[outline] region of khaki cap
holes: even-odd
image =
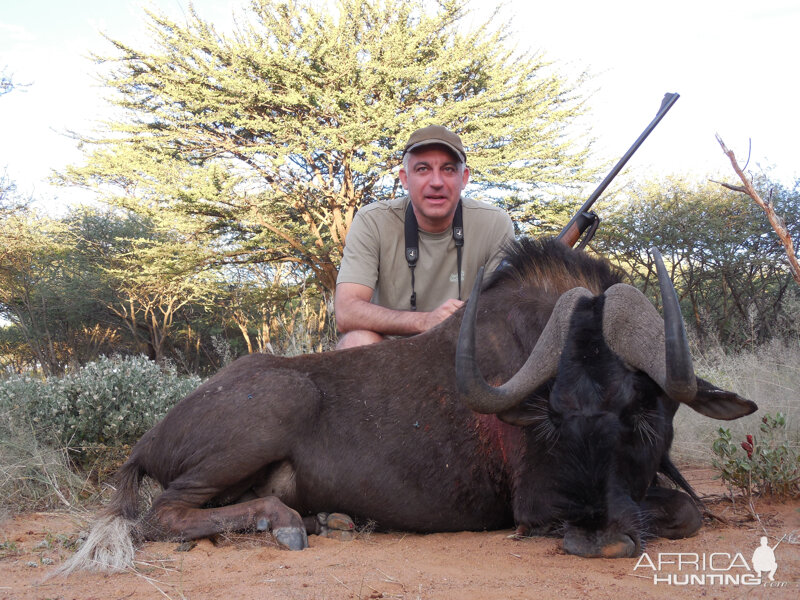
[[[403,156],[409,152],[424,146],[431,145],[443,145],[449,148],[460,157],[463,162],[466,163],[466,155],[460,137],[443,126],[435,125],[431,125],[424,128],[419,129],[412,133],[403,151]]]

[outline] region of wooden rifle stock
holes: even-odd
[[[666,114],[679,97],[678,93],[668,93],[664,96],[659,110],[655,117],[631,147],[618,162],[560,233],[557,238],[570,248],[575,246],[583,233],[589,228],[588,232],[579,249],[583,248],[589,241],[599,225],[599,217],[589,209],[603,192]]]
[[[593,235],[596,228],[599,224],[600,218],[592,211],[586,212],[578,212],[570,221],[557,238],[570,248],[574,247],[585,231],[590,227],[592,228],[579,248],[582,249],[586,245]]]

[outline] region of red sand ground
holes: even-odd
[[[721,497],[723,491],[706,470],[684,470],[684,474],[706,498],[713,512],[725,518],[729,523],[708,520],[698,536],[680,541],[654,540],[647,546],[647,556],[653,561],[672,558],[665,553],[681,553],[685,561],[693,554],[714,561],[713,567],[724,570],[739,552],[748,566],[762,535],[769,535],[771,546],[784,537],[775,551],[778,567],[773,584],[757,586],[713,583],[684,585],[654,583],[654,569],[637,565],[637,559],[583,559],[563,553],[560,539],[538,538],[516,541],[508,538],[511,531],[422,535],[399,533],[362,533],[351,543],[310,536],[310,548],[302,552],[280,551],[268,536],[236,536],[215,541],[202,540],[189,552],[178,552],[176,543],[148,543],[139,551],[137,572],[114,574],[81,573],[65,578],[46,579],[47,573],[70,553],[56,541],[60,534],[74,535],[82,526],[67,513],[28,513],[0,522],[0,600],[44,599],[89,600],[170,598],[195,600],[212,598],[298,600],[374,599],[378,598],[462,600],[553,599],[587,598],[613,600],[703,598],[731,599],[739,598],[800,599],[800,503],[755,502],[757,520],[751,519],[741,502],[735,507]],[[690,565],[678,573],[676,565],[665,565],[658,573],[660,577],[716,573],[707,568],[699,571]],[[747,574],[739,558],[728,574]]]

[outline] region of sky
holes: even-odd
[[[800,120],[798,116],[800,45],[800,0],[673,0],[669,3],[640,0],[507,0],[500,14],[511,23],[514,44],[521,50],[541,51],[563,74],[572,77],[584,72],[591,75],[582,89],[590,110],[580,125],[594,141],[595,160],[611,164],[621,157],[655,115],[666,92],[679,92],[680,99],[627,165],[624,175],[631,178],[688,175],[703,178],[711,175],[735,181],[729,162],[714,137],[718,132],[743,165],[750,154],[749,169],[771,169],[770,176],[789,186],[800,174],[795,147],[800,139]],[[135,45],[147,45],[144,6],[183,20],[189,4],[184,0],[3,0],[0,4],[0,69],[22,87],[0,98],[0,174],[16,182],[19,193],[58,213],[69,205],[92,200],[85,190],[54,187],[47,180],[52,172],[83,161],[83,155],[67,131],[89,134],[109,109],[89,54],[109,52],[110,46],[101,34]],[[224,32],[248,0],[197,0],[193,3],[198,14]],[[478,18],[491,12],[496,1],[473,0],[470,5]]]

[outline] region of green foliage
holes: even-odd
[[[82,364],[104,353],[137,350],[119,332],[109,307],[114,305],[118,294],[104,267],[116,257],[130,251],[130,239],[143,235],[147,226],[135,217],[124,217],[87,208],[74,210],[62,218],[56,219],[40,214],[26,205],[16,205],[0,215],[0,223],[6,243],[0,254],[0,315],[12,325],[0,333],[1,362],[15,366],[19,370],[36,364],[47,374],[58,374],[69,364]]]
[[[0,315],[8,323],[0,329],[0,364],[17,372],[33,369],[41,370],[45,375],[59,374],[69,365],[80,365],[112,353],[145,354],[158,361],[177,354],[176,346],[182,342],[181,332],[192,338],[184,343],[184,356],[190,356],[199,371],[208,365],[198,359],[205,351],[199,337],[210,347],[210,334],[198,331],[200,317],[206,312],[204,302],[217,302],[224,307],[225,287],[217,288],[212,274],[176,272],[164,257],[160,260],[147,255],[147,249],[165,242],[169,238],[154,229],[153,223],[132,213],[83,207],[74,209],[59,219],[43,216],[24,204],[8,202],[4,211],[0,211],[0,224],[6,244],[0,252]]]
[[[328,312],[344,240],[356,211],[363,205],[401,192],[395,172],[404,142],[415,128],[436,122],[460,132],[467,144],[474,188],[493,193],[507,209],[521,214],[530,199],[590,178],[583,166],[587,151],[565,136],[565,128],[583,109],[576,89],[536,52],[518,52],[506,44],[506,25],[467,25],[463,5],[447,0],[429,6],[420,0],[342,0],[334,5],[308,1],[256,0],[239,17],[234,31],[222,32],[193,12],[185,25],[154,13],[147,13],[152,43],[144,50],[110,38],[110,56],[95,58],[119,111],[103,130],[82,140],[88,162],[56,177],[63,183],[96,189],[112,210],[79,210],[62,219],[46,219],[26,209],[2,214],[7,269],[0,269],[0,311],[14,328],[0,332],[0,362],[19,371],[34,368],[50,375],[114,352],[146,355],[158,362],[170,359],[189,372],[208,371],[222,366],[211,340],[224,340],[233,351],[293,353],[327,348],[335,330]],[[5,236],[5,232],[24,231],[24,237]]]
[[[102,358],[62,377],[40,379],[27,376],[13,376],[0,382],[0,405],[21,409],[40,435],[51,436],[64,447],[76,448],[99,445],[117,446],[134,443],[178,401],[199,385],[199,377],[179,377],[173,367],[157,365],[143,357]]]
[[[0,380],[0,511],[15,512],[26,510],[73,507],[84,502],[96,493],[89,480],[77,472],[86,469],[99,479],[115,468],[126,456],[130,447],[178,401],[200,383],[197,377],[178,377],[174,369],[161,367],[141,357],[105,358],[62,376],[44,379],[27,376],[13,376]]]
[[[59,374],[67,367],[87,364],[102,355],[144,353],[157,362],[170,359],[186,373],[202,373],[218,369],[225,361],[214,349],[214,338],[228,342],[235,356],[245,352],[295,353],[323,349],[333,334],[327,309],[316,288],[297,281],[289,267],[271,268],[267,265],[225,267],[224,271],[199,267],[183,270],[176,257],[176,238],[168,232],[156,231],[151,220],[120,211],[77,208],[58,220],[43,216],[11,198],[0,206],[0,221],[6,243],[0,253],[0,315],[8,322],[0,328],[0,366],[17,373],[38,369],[46,375]],[[162,254],[172,245],[172,257]]]
[[[780,411],[774,417],[768,414],[762,418],[758,434],[747,434],[740,444],[735,443],[729,429],[718,428],[718,436],[711,448],[716,457],[712,461],[719,472],[719,476],[729,487],[739,489],[748,497],[754,494],[787,498],[800,496],[800,454],[785,438],[786,418]]]
[[[16,556],[22,553],[22,549],[13,541],[4,541],[0,543],[0,559]]]
[[[726,348],[739,348],[745,345],[756,345],[783,333],[787,301],[791,299],[794,287],[786,262],[783,248],[758,207],[746,196],[710,182],[694,182],[674,177],[632,186],[604,207],[604,222],[597,237],[596,248],[618,262],[633,275],[635,283],[659,302],[654,264],[648,250],[654,246],[661,250],[680,299],[686,320],[705,342],[719,340]],[[763,178],[756,182],[766,197],[770,195],[778,213],[795,215],[800,209],[800,191],[796,188],[786,189]],[[800,224],[795,220],[789,226],[800,243]]]
[[[514,194],[521,201],[543,191],[589,178],[583,167],[587,151],[567,138],[564,128],[583,109],[573,85],[560,78],[539,54],[517,51],[506,44],[506,26],[467,26],[462,3],[446,0],[430,5],[418,0],[341,0],[334,5],[309,1],[255,0],[232,33],[221,33],[193,12],[187,26],[148,12],[153,50],[142,50],[113,39],[114,55],[97,59],[122,112],[100,137],[84,139],[88,164],[67,170],[62,182],[97,188],[108,202],[144,215],[175,235],[175,243],[152,251],[144,266],[174,256],[177,266],[235,264],[288,264],[296,271],[294,283],[318,286],[317,293],[327,299],[333,291],[344,239],[356,211],[365,204],[396,195],[400,184],[393,170],[399,164],[402,147],[413,129],[433,123],[445,124],[463,135],[476,188]]]

